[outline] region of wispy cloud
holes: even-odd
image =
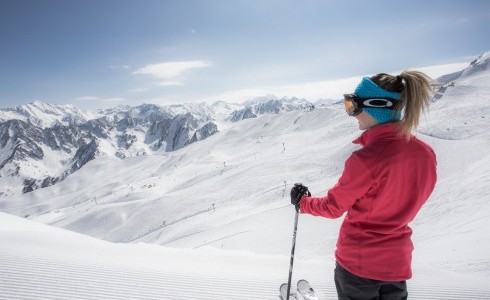
[[[183,84],[183,74],[188,71],[195,69],[210,67],[214,64],[210,61],[196,60],[191,61],[186,61],[166,62],[154,64],[147,65],[139,69],[132,73],[138,75],[149,75],[163,81],[158,84],[161,85],[167,86],[170,85],[179,85]]]

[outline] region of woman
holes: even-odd
[[[330,218],[338,218],[347,212],[341,227],[337,243],[336,256],[335,282],[339,299],[407,299],[406,279],[411,278],[411,256],[413,249],[411,238],[412,231],[408,225],[431,194],[436,182],[436,156],[431,148],[411,134],[412,129],[416,128],[422,111],[428,106],[430,95],[430,78],[421,72],[406,71],[397,76],[381,73],[370,78],[364,77],[355,90],[354,94],[344,94],[344,102],[347,113],[358,120],[360,129],[366,131],[353,142],[364,147],[352,153],[345,163],[344,171],[337,184],[323,197],[311,197],[306,187],[297,184],[291,191],[291,202],[299,208],[301,213]]]

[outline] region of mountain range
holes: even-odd
[[[192,143],[205,139],[218,132],[221,125],[227,122],[235,122],[265,114],[276,114],[288,111],[314,108],[313,104],[305,100],[294,98],[285,98],[279,99],[273,96],[263,99],[251,101],[243,105],[230,104],[223,102],[217,102],[211,105],[205,103],[162,106],[150,104],[144,104],[134,107],[122,106],[90,113],[71,105],[55,105],[39,101],[14,108],[0,109],[0,178],[4,178],[0,187],[0,196],[9,196],[20,192],[25,193],[56,184],[81,168],[88,162],[100,156],[113,156],[121,159],[137,156],[178,150]]]

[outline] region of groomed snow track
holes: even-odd
[[[187,299],[211,300],[224,299],[277,299],[279,285],[287,280],[289,257],[283,256],[260,255],[248,252],[226,251],[212,248],[188,249],[177,249],[145,244],[114,244],[0,213],[0,299],[88,299]],[[490,299],[490,287],[484,284],[484,278],[477,281],[473,278],[451,273],[441,274],[434,270],[415,269],[415,278],[409,281],[410,299]],[[307,278],[317,291],[321,299],[337,299],[333,279],[333,263],[323,259],[309,260],[296,259],[294,271],[294,282],[303,277]]]

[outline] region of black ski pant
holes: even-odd
[[[352,274],[337,263],[335,270],[335,276],[334,276],[338,297],[339,300],[406,300],[408,296],[406,281],[394,282],[388,282],[369,279]]]

